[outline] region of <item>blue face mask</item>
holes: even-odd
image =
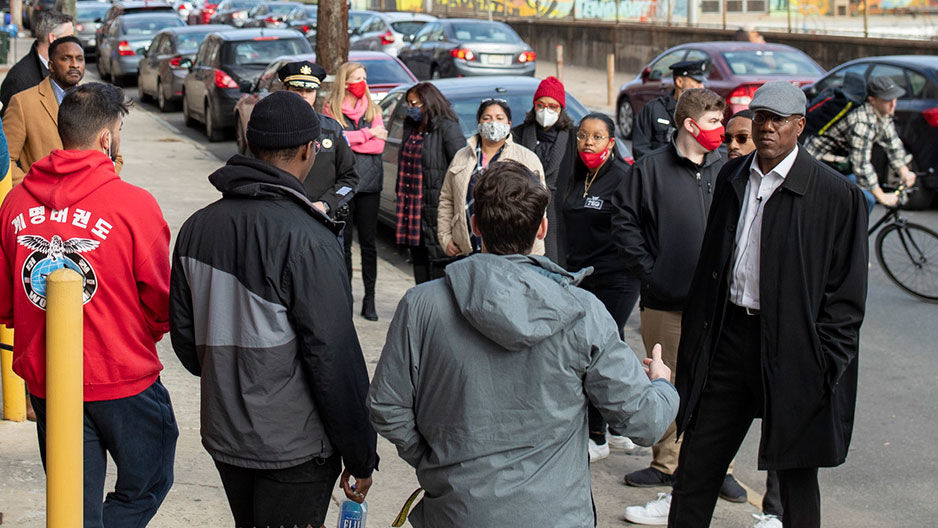
[[[414,121],[418,122],[422,121],[423,114],[421,108],[417,107],[407,107],[407,116]]]

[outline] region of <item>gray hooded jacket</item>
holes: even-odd
[[[416,468],[418,480],[427,493],[408,518],[414,527],[490,526],[593,527],[587,442],[587,399],[597,406],[612,426],[643,446],[657,442],[677,414],[678,392],[665,380],[650,382],[632,350],[620,340],[614,321],[595,296],[575,286],[584,273],[572,275],[543,257],[478,254],[447,266],[445,279],[428,282],[409,290],[398,306],[369,393],[370,418],[378,433],[395,443],[402,458]]]

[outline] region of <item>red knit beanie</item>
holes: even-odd
[[[547,76],[539,85],[534,95],[534,101],[542,97],[550,97],[558,101],[561,107],[565,108],[565,90],[563,85],[555,76]]]

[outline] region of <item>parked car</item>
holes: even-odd
[[[512,112],[512,124],[517,125],[523,122],[525,115],[531,108],[534,94],[541,80],[535,78],[515,76],[499,76],[495,77],[434,80],[432,82],[451,103],[465,137],[469,137],[477,132],[476,112],[481,101],[487,98],[496,98],[506,100]],[[391,91],[379,104],[382,110],[384,122],[389,134],[382,156],[384,171],[384,183],[379,204],[379,221],[393,227],[396,223],[396,186],[398,171],[398,157],[402,142],[403,124],[407,108],[404,95],[412,85],[401,85]],[[570,92],[566,92],[566,111],[574,122],[578,122],[589,112]],[[621,154],[625,156],[627,149],[623,149]]]
[[[392,90],[402,85],[411,85],[418,80],[399,60],[383,52],[350,51],[348,61],[362,63],[366,71],[369,90],[374,101],[379,102]],[[238,143],[239,152],[243,153],[247,151],[244,132],[254,106],[262,99],[271,93],[282,89],[282,85],[276,72],[286,63],[301,61],[317,62],[315,52],[310,54],[279,57],[264,70],[255,86],[247,93],[243,94],[234,109],[236,126],[236,139]],[[317,99],[323,100],[325,93],[321,93]]]
[[[188,20],[189,14],[195,9],[200,6],[202,2],[199,0],[173,0],[172,5],[176,13],[184,20]]]
[[[75,3],[76,9],[75,29],[76,35],[81,41],[87,59],[88,58],[95,56],[97,51],[97,45],[95,36],[98,28],[102,25],[102,21],[107,12],[110,7],[109,3],[97,1],[79,1]]]
[[[361,50],[381,51],[396,56],[398,52],[426,23],[436,21],[436,17],[423,14],[407,12],[386,12],[376,14],[364,22],[360,28],[354,29],[350,37],[350,49]]]
[[[54,9],[56,0],[30,0],[23,3],[22,11],[23,23],[23,27],[32,29],[34,25],[35,19],[39,12],[46,11]]]
[[[193,127],[198,120],[204,123],[210,141],[220,141],[235,123],[233,109],[243,91],[248,91],[267,66],[278,57],[285,55],[296,55],[313,52],[312,48],[302,34],[293,30],[241,29],[208,34],[200,46],[194,60],[183,59],[180,64],[189,68],[190,72],[184,80],[182,93],[183,111],[186,124]]]
[[[826,89],[842,86],[846,74],[857,74],[868,80],[873,77],[884,76],[890,77],[907,92],[896,102],[895,123],[897,131],[907,150],[914,158],[915,169],[922,172],[935,171],[918,178],[917,191],[909,195],[908,208],[925,208],[932,204],[938,188],[938,151],[935,147],[938,143],[938,55],[908,55],[895,56],[864,57],[839,65],[815,83],[803,88],[809,101]],[[888,161],[883,150],[874,145],[873,159],[882,183],[887,184],[889,178]]]
[[[241,27],[287,28],[286,18],[293,10],[303,6],[297,2],[277,1],[275,2],[266,2],[253,7],[248,13],[247,18]]]
[[[163,29],[174,27],[182,27],[186,24],[173,13],[147,13],[122,15],[113,20],[105,37],[100,44],[97,65],[98,72],[102,79],[109,78],[113,84],[121,86],[127,77],[137,77],[139,60],[150,45],[152,38]]]
[[[183,64],[184,60],[192,61],[202,41],[210,33],[230,30],[230,26],[218,25],[196,25],[170,28],[163,30],[154,37],[149,48],[139,62],[137,83],[139,97],[142,102],[154,96],[162,113],[172,111],[181,100],[183,82],[190,71]]]
[[[483,75],[520,75],[533,76],[535,71],[535,51],[519,37],[516,32],[504,23],[470,19],[442,19],[426,24],[414,37],[412,43],[400,49],[398,56],[419,79],[429,79]]]
[[[210,23],[215,24],[225,24],[240,28],[248,20],[248,12],[261,2],[258,0],[222,0],[218,5],[215,13],[210,19]]]
[[[194,5],[192,9],[189,12],[187,18],[188,25],[209,24],[211,17],[215,14],[219,4],[219,0],[205,0],[199,5]]]
[[[96,31],[96,44],[99,49],[103,39],[110,29],[110,23],[119,16],[127,14],[148,13],[176,13],[171,4],[161,0],[122,0],[113,2],[101,22],[101,24]]]
[[[362,26],[365,21],[378,13],[376,11],[360,10],[354,10],[350,9],[348,12],[348,22],[347,26],[349,34]]]
[[[312,5],[304,5],[296,8],[287,15],[285,22],[287,28],[299,31],[305,35],[311,31],[314,31],[317,25],[318,15],[318,6]]]
[[[824,74],[824,69],[802,51],[787,45],[728,41],[688,43],[668,49],[650,62],[636,78],[622,86],[617,101],[617,122],[619,135],[625,138],[631,138],[634,118],[651,99],[670,93],[673,89],[673,78],[669,66],[680,61],[709,60],[711,67],[705,86],[723,96],[727,102],[727,116],[748,107],[754,93],[765,81],[784,80],[801,85],[813,83]]]

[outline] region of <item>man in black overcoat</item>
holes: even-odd
[[[669,527],[708,527],[727,467],[755,418],[762,418],[758,468],[778,472],[785,527],[811,528],[820,526],[820,497],[816,468],[843,464],[851,440],[856,396],[859,331],[864,315],[868,273],[867,210],[859,188],[797,146],[797,138],[805,124],[805,98],[800,89],[786,82],[769,82],[757,91],[752,101],[755,153],[728,161],[718,178],[704,240],[683,319],[676,383],[682,400],[676,423],[684,438],[669,516]]]

